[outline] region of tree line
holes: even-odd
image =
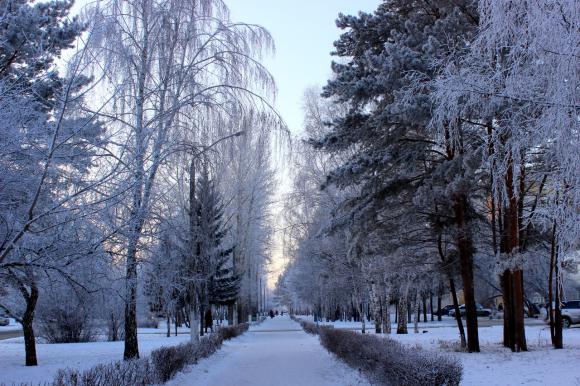
[[[561,302],[578,288],[564,278],[577,271],[579,223],[580,131],[578,88],[579,20],[575,2],[539,0],[523,1],[463,0],[456,1],[384,0],[373,13],[339,16],[336,26],[344,32],[334,44],[331,78],[322,90],[308,90],[305,99],[305,135],[295,157],[294,188],[287,198],[286,235],[287,254],[294,257],[278,283],[278,293],[292,308],[313,310],[317,317],[333,318],[373,316],[376,330],[390,333],[390,305],[396,305],[397,333],[407,333],[407,318],[429,302],[434,313],[433,296],[439,299],[450,292],[463,347],[470,352],[479,352],[477,301],[490,303],[500,295],[503,309],[504,345],[514,351],[527,351],[523,316],[534,313],[533,295],[540,295],[547,304],[553,347],[563,348]],[[460,316],[458,293],[462,289],[465,306],[465,328]]]
[[[52,342],[93,340],[103,333],[111,340],[124,339],[124,359],[139,358],[137,326],[161,315],[176,325],[185,322],[195,340],[213,320],[211,309],[226,313],[230,323],[245,322],[263,306],[262,278],[266,275],[267,251],[273,237],[270,222],[274,175],[270,165],[273,141],[286,127],[270,103],[275,93],[274,79],[259,61],[275,48],[270,34],[260,26],[232,21],[226,4],[220,0],[106,0],[93,2],[73,17],[73,0],[38,2],[27,0],[7,0],[0,5],[0,309],[23,325],[27,365],[36,365],[35,331]]]

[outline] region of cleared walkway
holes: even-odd
[[[288,316],[280,316],[264,321],[261,325],[253,327],[241,337],[225,343],[223,348],[211,357],[202,361],[197,365],[191,367],[171,381],[170,385],[204,386],[288,386],[292,385],[307,386],[352,386],[359,385],[369,386],[368,382],[354,370],[332,357],[320,344],[317,337],[307,335]]]

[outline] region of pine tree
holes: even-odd
[[[234,303],[238,295],[240,287],[240,278],[234,274],[233,257],[234,248],[228,245],[229,228],[225,225],[224,208],[220,194],[210,177],[206,160],[197,182],[195,206],[196,226],[193,234],[196,258],[196,289],[198,296],[197,305],[198,303],[201,326],[200,332],[203,336],[205,324],[204,317],[212,305],[230,305]]]
[[[52,99],[54,95],[53,87],[62,81],[54,70],[54,62],[64,50],[71,47],[84,28],[77,17],[69,18],[69,12],[74,3],[73,0],[42,2],[35,3],[31,0],[7,0],[0,3],[0,29],[1,33],[0,46],[0,79],[7,80],[24,84],[29,93],[45,102]]]
[[[73,71],[67,78],[61,77],[56,69],[55,61],[65,49],[70,48],[85,27],[75,18],[67,18],[73,1],[36,2],[24,0],[8,0],[0,3],[0,119],[2,136],[0,140],[0,184],[3,188],[0,199],[0,216],[5,221],[0,233],[0,278],[17,289],[24,299],[27,308],[18,316],[23,326],[26,354],[26,365],[37,365],[33,324],[36,306],[40,293],[38,272],[53,270],[57,272],[69,259],[58,260],[59,248],[67,248],[66,240],[58,239],[57,226],[61,226],[60,232],[74,232],[74,222],[78,220],[83,197],[83,189],[89,185],[87,176],[95,146],[102,145],[102,128],[77,109],[83,98],[79,94],[89,80]],[[47,246],[55,249],[49,254]],[[66,231],[66,223],[73,228]],[[29,250],[21,249],[24,243]],[[34,254],[34,264],[29,263]]]
[[[342,210],[359,222],[354,231],[383,228],[385,239],[394,234],[402,236],[391,244],[391,257],[399,258],[401,247],[408,249],[402,256],[415,252],[406,246],[418,245],[429,237],[424,234],[430,230],[420,225],[429,221],[415,203],[427,178],[443,164],[446,169],[462,165],[459,157],[448,157],[430,128],[432,100],[429,83],[437,74],[437,63],[464,45],[466,40],[473,34],[478,22],[475,2],[469,0],[450,3],[446,1],[413,1],[391,0],[383,2],[373,14],[362,13],[357,16],[339,16],[337,27],[347,30],[335,44],[336,56],[347,59],[346,63],[333,63],[332,68],[336,77],[328,82],[322,95],[349,106],[349,111],[343,116],[331,122],[332,131],[323,138],[312,141],[315,146],[331,153],[352,150],[352,157],[328,175],[327,185],[334,184],[340,187],[359,186],[360,192],[358,196],[343,203]],[[455,179],[447,180],[448,198],[453,201],[446,205],[454,210],[457,242],[459,250],[468,315],[469,351],[479,351],[473,289],[473,251],[469,230],[469,197],[465,196],[470,174],[461,171],[462,180]],[[436,247],[433,243],[431,247],[436,254]]]

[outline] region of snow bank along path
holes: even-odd
[[[280,316],[264,321],[261,325],[251,327],[249,331],[239,338],[224,343],[222,349],[212,356],[187,369],[170,382],[169,385],[200,386],[296,386],[341,386],[370,385],[367,381],[354,370],[331,356],[320,344],[317,337],[310,336],[303,332],[298,324],[294,322],[287,316]]]

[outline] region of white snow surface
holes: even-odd
[[[98,342],[67,344],[47,344],[37,343],[37,356],[39,365],[34,367],[25,367],[25,362],[23,337],[0,341],[0,386],[3,382],[8,385],[30,382],[34,384],[50,382],[59,369],[68,367],[82,369],[87,369],[100,363],[107,363],[122,360],[123,354],[124,342]],[[164,335],[164,329],[140,328],[138,336],[140,356],[148,356],[152,350],[164,346],[169,346],[188,341],[189,333],[184,333],[168,338]]]
[[[273,319],[268,319],[258,326],[252,326],[246,334],[231,341],[225,342],[221,350],[209,358],[200,361],[197,365],[191,366],[167,384],[175,386],[294,386],[351,386],[360,385],[369,386],[368,382],[354,370],[336,359],[321,346],[317,337],[308,335],[301,330],[299,325],[286,316],[278,316]]]
[[[564,349],[556,350],[551,347],[549,327],[539,319],[526,319],[526,336],[529,352],[514,353],[502,346],[503,332],[502,320],[491,321],[485,318],[480,318],[479,336],[481,352],[471,354],[454,351],[459,342],[458,330],[452,318],[445,317],[442,322],[419,323],[419,334],[413,333],[413,323],[408,324],[408,334],[399,335],[395,333],[396,325],[392,325],[393,333],[389,335],[380,335],[397,340],[407,345],[457,357],[464,366],[462,386],[514,386],[518,385],[545,386],[567,386],[580,385],[580,325],[564,330]],[[338,322],[330,323],[336,328],[360,330],[361,322]],[[373,322],[367,323],[367,331],[374,333]],[[302,316],[299,318],[313,321],[312,317]],[[490,322],[496,325],[489,326]]]
[[[257,386],[266,385],[287,386],[291,385],[310,386],[341,386],[370,385],[363,377],[330,354],[319,343],[317,337],[305,334],[298,325],[286,316],[280,316],[253,327],[247,333],[240,337],[224,343],[222,349],[212,356],[188,368],[168,384],[175,386]],[[410,323],[408,335],[391,334],[390,337],[410,346],[419,346],[423,349],[455,356],[462,362],[464,369],[462,385],[471,386],[496,386],[536,385],[559,386],[580,385],[580,326],[564,330],[564,350],[555,350],[551,348],[548,328],[543,324],[532,320],[525,330],[530,352],[514,353],[502,347],[502,326],[481,327],[479,333],[482,352],[478,354],[456,353],[452,347],[458,343],[457,329],[448,318],[442,322],[421,323],[420,334],[414,334]],[[68,367],[83,369],[121,359],[123,351],[123,342],[104,342],[69,344],[37,344],[39,367],[24,367],[24,348],[22,337],[0,341],[0,382],[9,385],[24,382],[41,383],[51,381],[58,369]],[[163,334],[164,328],[156,329],[139,329],[140,355],[145,356],[158,347],[178,344],[188,340],[189,336],[183,328],[181,336],[166,338]],[[360,329],[360,323],[350,322],[336,322],[335,328]]]

